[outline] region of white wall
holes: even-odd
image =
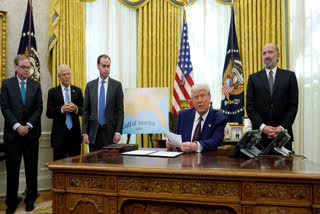
[[[51,185],[51,173],[44,164],[52,160],[52,152],[50,146],[50,134],[52,121],[45,117],[47,98],[47,90],[52,87],[52,79],[47,67],[48,49],[48,38],[49,0],[32,0],[33,8],[33,14],[35,29],[37,46],[39,54],[41,70],[41,85],[43,96],[43,105],[44,107],[41,121],[42,123],[42,136],[40,140],[39,161],[39,176],[38,180],[39,182],[38,186],[39,190],[49,189]],[[13,60],[17,53],[18,49],[23,25],[27,6],[27,0],[0,0],[0,10],[8,11],[8,24],[7,47],[7,78],[14,77]],[[4,196],[6,192],[6,176],[5,163],[3,160],[0,164],[0,196]],[[20,176],[20,181],[19,192],[24,191],[25,187],[25,183],[24,170],[22,165]],[[0,115],[0,143],[3,139],[3,133],[4,119],[1,113]]]

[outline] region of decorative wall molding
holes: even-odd
[[[0,87],[1,89],[2,82],[5,78],[6,80],[7,72],[7,29],[7,20],[8,14],[7,16],[7,11],[0,10]]]

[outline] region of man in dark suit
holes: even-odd
[[[26,180],[26,188],[27,186],[25,201],[26,207],[26,211],[32,211],[34,208],[34,203],[38,195],[37,184],[38,157],[39,145],[39,138],[41,134],[41,123],[40,118],[43,110],[42,95],[40,84],[30,78],[30,63],[28,58],[23,55],[18,55],[14,60],[14,68],[16,72],[16,76],[3,81],[1,91],[1,109],[5,119],[4,130],[4,140],[6,160],[7,182],[7,186],[6,201],[7,209],[6,213],[14,213],[21,199],[17,195],[18,193],[20,164],[23,155]]]
[[[181,150],[184,152],[191,152],[212,151],[216,150],[218,146],[220,146],[224,138],[224,129],[227,122],[227,118],[220,112],[216,110],[209,108],[211,99],[210,91],[208,85],[202,84],[196,84],[191,89],[191,96],[194,108],[183,110],[179,112],[176,130],[175,133],[182,135],[182,143],[180,145]],[[167,140],[166,145],[168,150],[174,149],[174,146]]]
[[[292,125],[295,119],[298,107],[298,86],[296,77],[294,72],[278,68],[277,64],[280,55],[278,47],[274,44],[266,44],[263,49],[262,54],[264,69],[249,76],[247,88],[246,103],[246,107],[247,113],[251,121],[252,121],[253,129],[258,129],[262,132],[263,140],[263,147],[265,147],[281,132],[286,128],[292,138],[286,145],[287,149],[292,149],[293,134],[292,131]]]
[[[83,141],[89,145],[90,152],[98,150],[105,146],[113,143],[117,144],[120,140],[122,132],[124,116],[123,101],[123,92],[121,83],[109,77],[110,71],[111,60],[108,56],[103,54],[98,57],[97,62],[97,67],[100,74],[98,78],[87,83],[85,91],[83,110]]]
[[[61,84],[58,86],[49,90],[48,95],[47,109],[46,113],[47,117],[53,119],[53,122],[51,136],[51,146],[53,149],[53,156],[54,160],[62,159],[68,157],[79,155],[81,150],[81,145],[82,139],[80,127],[79,118],[82,114],[83,98],[81,89],[75,86],[71,85],[71,71],[68,65],[60,65],[58,69],[58,76],[60,80]]]

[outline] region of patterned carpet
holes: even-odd
[[[31,212],[26,212],[25,210],[25,206],[22,202],[18,207],[18,208],[15,213],[16,214],[23,214],[27,213],[37,214],[52,214],[52,201],[45,201],[47,202],[37,203],[35,205],[35,209]],[[0,211],[0,214],[5,214],[5,209],[4,211]]]

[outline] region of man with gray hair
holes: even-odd
[[[81,134],[79,118],[82,114],[83,104],[83,97],[81,89],[71,84],[71,71],[68,65],[61,64],[58,69],[58,77],[61,83],[59,86],[53,88],[48,91],[48,96],[46,116],[54,120],[53,121],[51,136],[51,146],[53,149],[53,159],[56,160],[78,155],[80,155],[82,138]]]
[[[246,107],[247,113],[253,125],[252,129],[259,129],[262,133],[262,143],[264,148],[281,132],[286,128],[291,137],[291,141],[284,146],[288,149],[292,149],[293,134],[292,131],[292,125],[295,119],[298,108],[298,86],[296,77],[294,72],[276,67],[280,56],[278,47],[274,44],[270,43],[264,46],[262,53],[262,57],[264,69],[250,75],[248,80],[246,100]]]
[[[220,146],[224,138],[224,129],[227,122],[227,118],[220,112],[216,110],[208,108],[210,104],[211,98],[210,90],[207,84],[195,84],[191,89],[191,96],[194,108],[179,111],[177,125],[175,133],[181,135],[183,143],[180,144],[180,149],[184,152],[193,152],[212,151],[216,150],[218,146]],[[168,150],[174,149],[174,146],[167,140],[166,145]]]

